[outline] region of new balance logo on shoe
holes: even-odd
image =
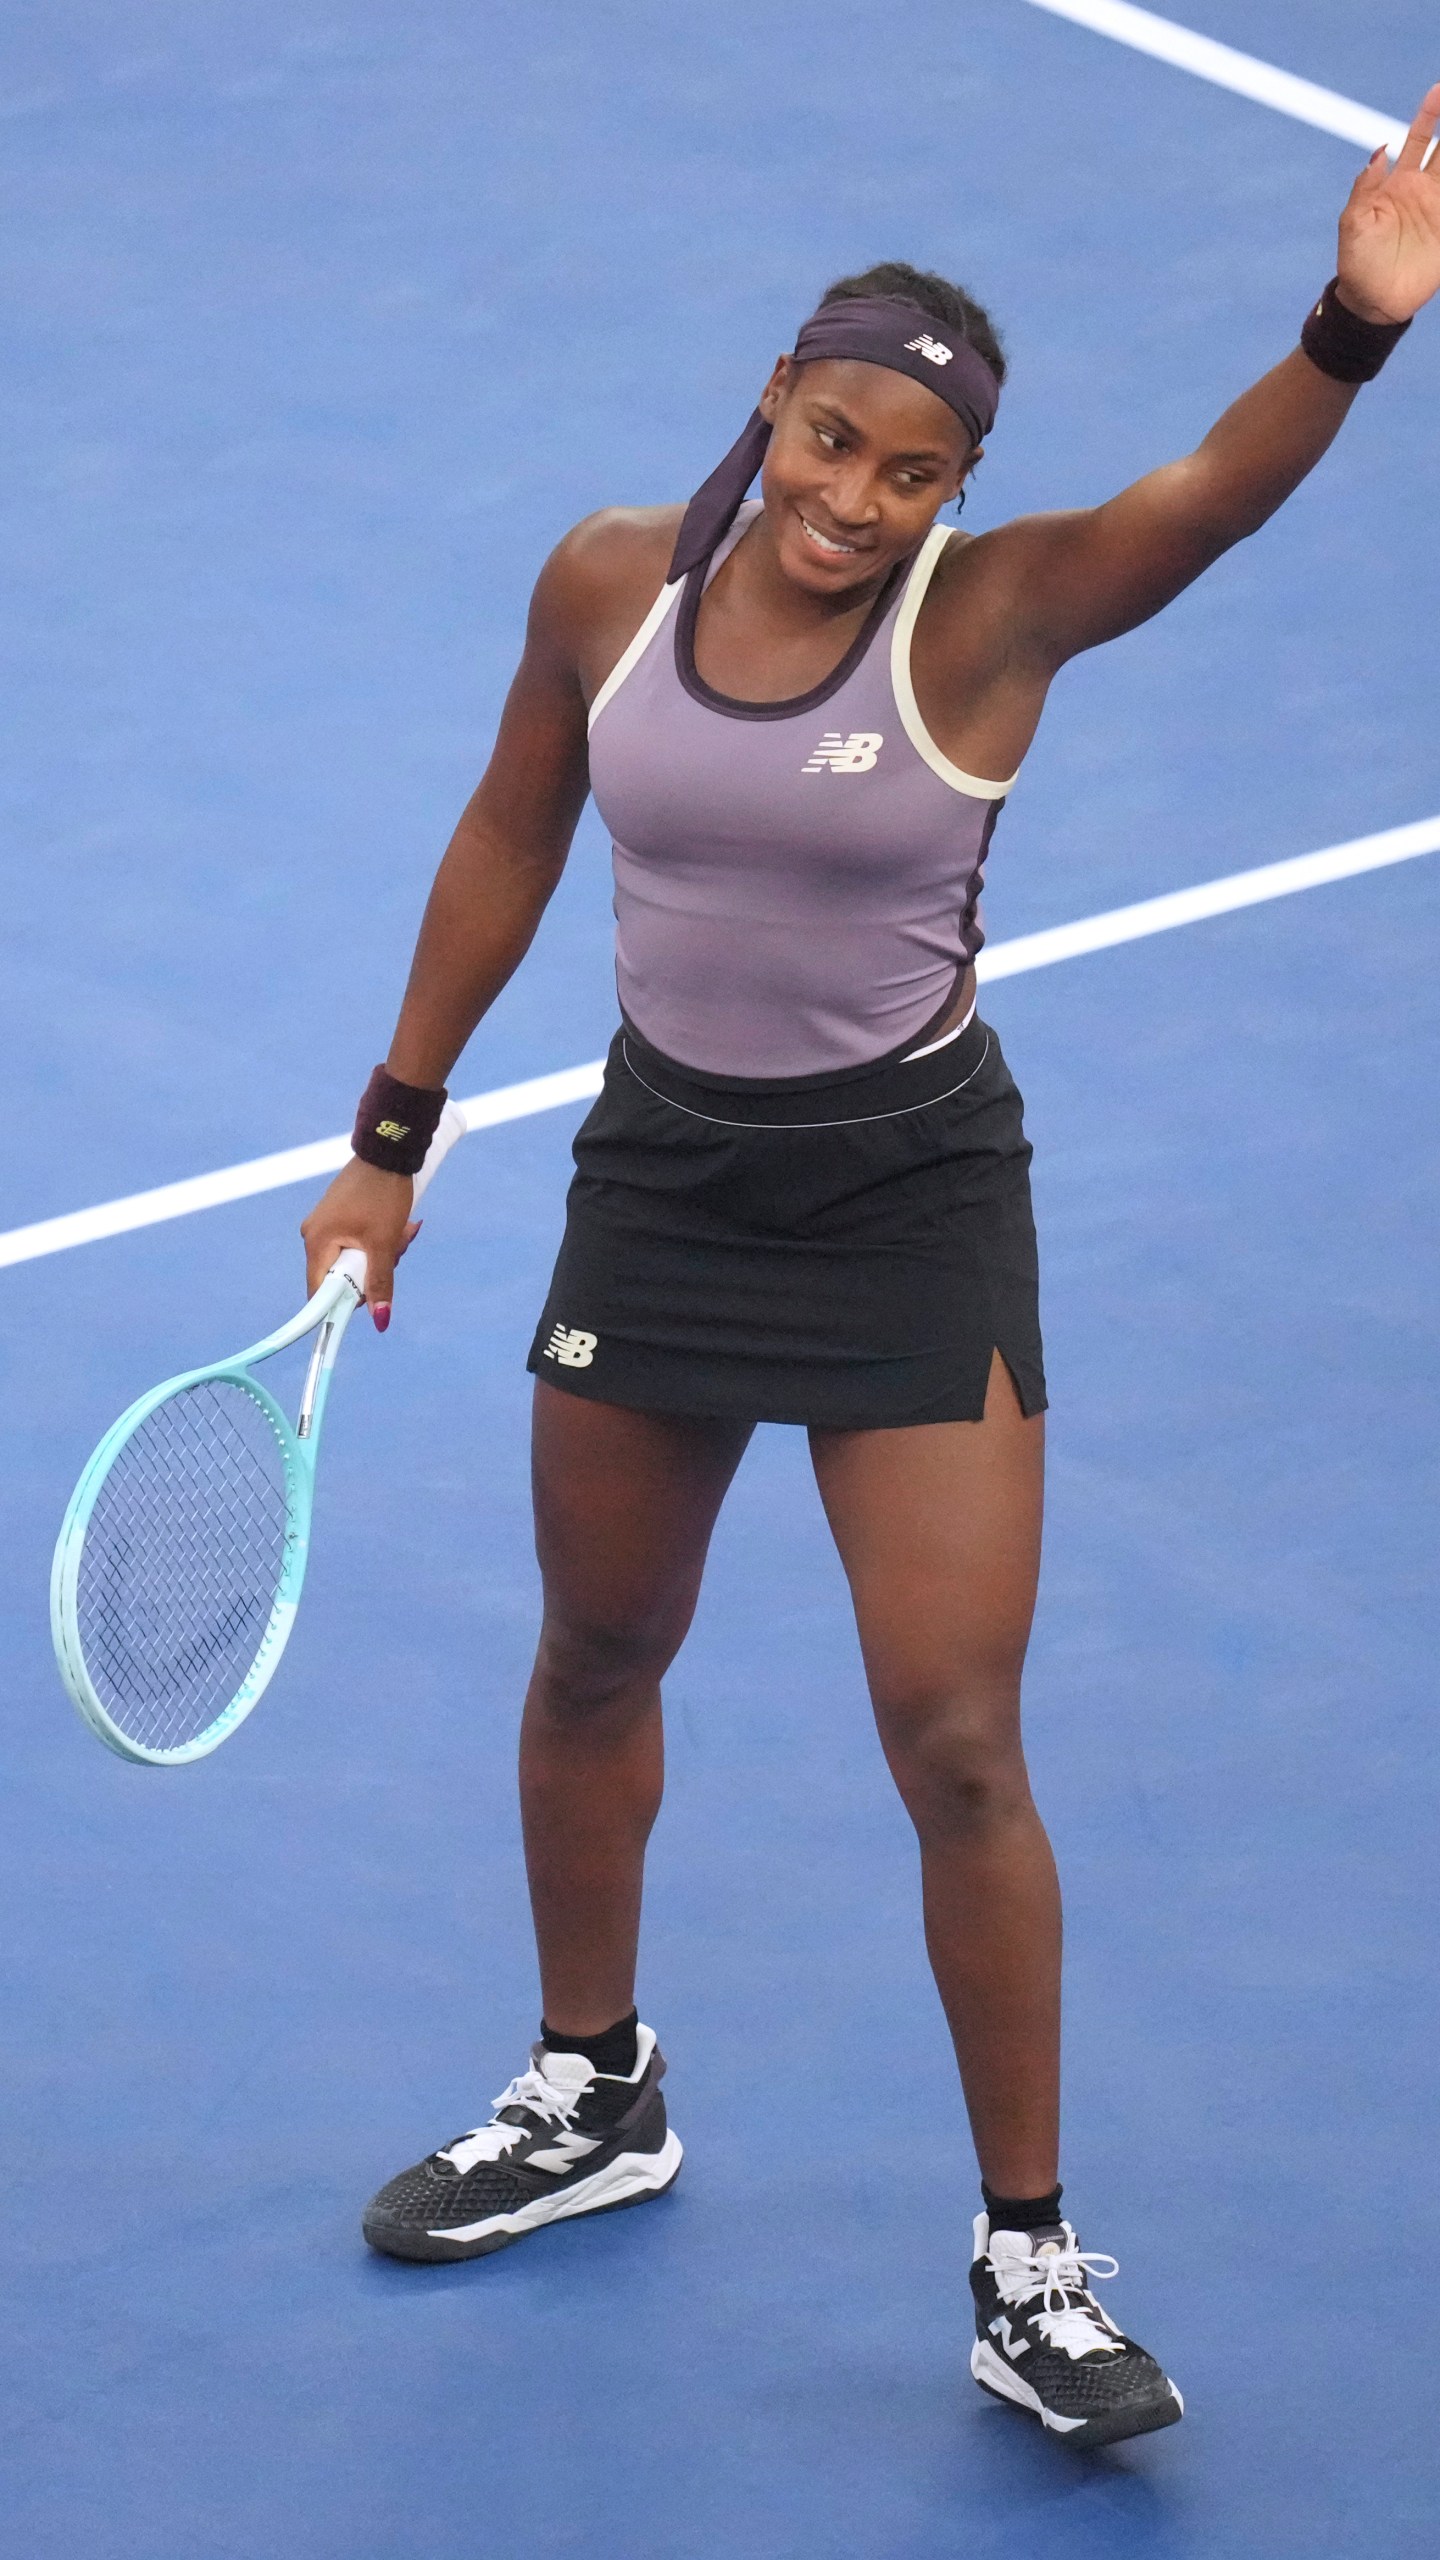
[[[991,2333],[1000,2337],[1006,2353],[1013,2358],[1030,2351],[1031,2341],[1013,2335],[1008,2316],[1000,2316],[989,2323]]]
[[[826,733],[801,769],[804,773],[817,773],[827,769],[832,772],[851,774],[870,770],[875,766],[883,741],[882,733],[855,732],[842,739],[840,733]]]
[[[943,366],[952,361],[954,353],[953,349],[926,333],[922,333],[906,343],[906,351],[918,352],[938,366]]]
[[[557,2175],[565,2174],[599,2147],[598,2139],[563,2129],[545,2149],[529,2151],[526,2165]]]
[[[577,1328],[569,1328],[557,1323],[545,1348],[544,1357],[554,1359],[560,1364],[577,1368],[591,1365],[598,1339],[594,1333]]]

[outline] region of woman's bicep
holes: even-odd
[[[563,538],[543,567],[531,600],[524,652],[506,701],[489,767],[466,813],[492,837],[501,836],[513,852],[552,866],[557,876],[588,793],[588,705],[598,684],[643,622],[673,545],[676,509],[637,511],[608,509],[584,520]]]
[[[562,866],[589,789],[586,709],[578,688],[557,680],[549,670],[535,665],[528,647],[507,696],[490,761],[465,814],[467,819],[504,840],[514,853],[558,869]]]
[[[516,852],[561,867],[589,790],[587,712],[579,670],[579,655],[567,600],[547,563],[532,600],[523,654],[507,695],[489,764],[465,815],[508,841]]]
[[[1019,617],[1036,652],[1053,668],[1080,652],[1122,635],[1156,614],[1207,568],[1232,539],[1217,525],[1192,466],[1182,461],[1152,472],[1099,507],[1030,518],[1005,530],[1016,535],[1013,591]]]

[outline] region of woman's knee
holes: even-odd
[[[660,1680],[672,1659],[684,1632],[618,1618],[546,1607],[536,1659],[531,1695],[553,1716],[568,1722],[585,1722],[621,1709],[644,1712],[652,1705]]]
[[[918,1686],[876,1698],[877,1722],[885,1751],[905,1803],[920,1830],[982,1831],[1028,1808],[1030,1793],[1020,1729],[1019,1670]]]

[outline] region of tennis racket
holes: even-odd
[[[307,1564],[318,1442],[333,1368],[343,1335],[365,1292],[365,1255],[354,1247],[343,1252],[305,1307],[280,1329],[233,1357],[170,1379],[137,1400],[106,1433],[80,1477],[61,1528],[51,1578],[52,1635],[62,1678],[82,1717],[110,1748],[132,1762],[171,1767],[206,1757],[245,1720],[274,1675],[294,1622]],[[294,1425],[254,1370],[312,1333],[316,1336]],[[448,1104],[414,1186],[416,1201],[467,1124],[456,1105]]]

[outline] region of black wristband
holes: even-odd
[[[415,1088],[394,1077],[383,1065],[377,1065],[360,1103],[352,1139],[354,1156],[375,1167],[413,1178],[420,1171],[447,1100],[446,1089]]]
[[[1396,323],[1369,323],[1350,311],[1338,297],[1338,280],[1333,278],[1303,324],[1300,343],[1304,353],[1318,369],[1341,382],[1359,384],[1373,380],[1411,324],[1409,320]]]

